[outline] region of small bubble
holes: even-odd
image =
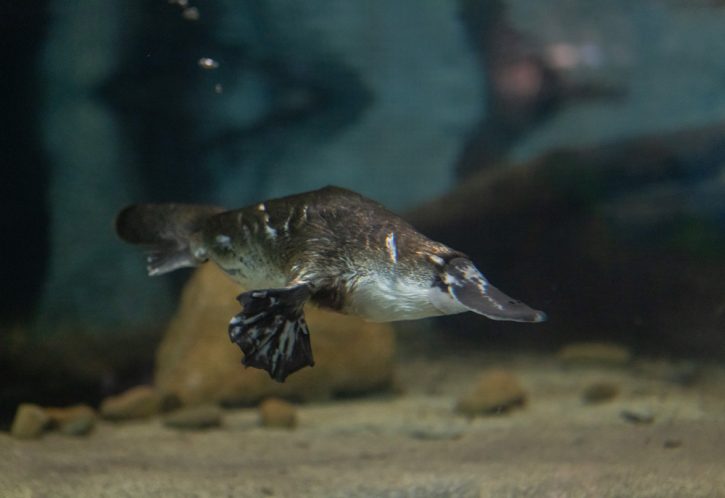
[[[188,0],[169,0],[169,4],[174,4],[178,5],[182,7],[186,7],[188,4]]]
[[[214,85],[214,92],[217,94],[222,94],[223,92],[223,88],[222,84],[218,83]]]
[[[194,21],[198,20],[200,16],[198,8],[194,7],[187,7],[189,8],[184,8],[184,9],[182,13],[183,18],[187,20]]]
[[[215,69],[219,67],[219,63],[215,60],[211,58],[207,57],[203,57],[198,60],[198,62],[199,66],[204,69],[209,70]]]

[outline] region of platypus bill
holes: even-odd
[[[211,260],[248,291],[237,296],[243,310],[231,319],[228,335],[244,352],[243,365],[265,369],[275,380],[282,382],[289,374],[314,363],[303,307],[308,300],[324,308],[374,321],[406,320],[472,311],[496,320],[539,322],[545,320],[545,314],[509,297],[491,285],[467,256],[421,234],[405,221],[379,204],[354,192],[336,187],[327,187],[319,190],[271,200],[230,212],[220,207],[176,204],[143,204],[128,206],[116,218],[116,231],[124,241],[143,246],[148,250],[148,273],[153,277],[184,267],[194,267]]]

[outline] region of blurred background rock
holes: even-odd
[[[6,4],[0,23],[6,59],[1,79],[3,247],[0,354],[1,417],[6,421],[21,400],[49,404],[89,401],[153,379],[154,356],[189,271],[158,279],[147,279],[141,255],[114,239],[111,219],[120,207],[134,201],[194,201],[238,207],[262,199],[334,184],[352,188],[408,216],[424,233],[469,253],[488,277],[505,291],[549,313],[552,320],[541,328],[491,322],[467,315],[404,325],[400,353],[448,348],[533,348],[550,351],[573,339],[617,340],[644,354],[725,358],[725,40],[721,35],[725,12],[719,2],[666,0],[626,1],[438,0],[353,1],[209,0],[202,3],[163,0],[118,2],[41,0]]]

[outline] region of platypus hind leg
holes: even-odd
[[[237,344],[244,353],[242,361],[244,365],[266,370],[272,378],[282,383],[288,375],[306,366],[314,365],[308,329],[304,319],[303,306],[311,294],[309,287],[305,284],[287,288],[259,290],[242,293],[237,298],[244,309],[231,320],[229,327],[229,334],[231,341]]]

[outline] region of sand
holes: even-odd
[[[119,423],[102,422],[90,436],[79,438],[50,433],[35,441],[16,440],[5,434],[0,434],[0,497],[28,497],[319,497],[725,497],[725,371],[720,367],[637,360],[628,366],[578,366],[565,368],[551,357],[472,354],[403,362],[398,368],[400,392],[300,406],[295,430],[260,428],[255,408],[225,410],[222,427],[193,433],[164,427],[160,419]],[[507,414],[470,419],[454,413],[455,400],[473,387],[477,374],[489,367],[505,368],[517,375],[528,395],[526,405]],[[587,384],[604,381],[618,385],[618,394],[612,401],[587,405],[580,398]],[[623,410],[654,417],[652,423],[635,423],[622,417]]]

